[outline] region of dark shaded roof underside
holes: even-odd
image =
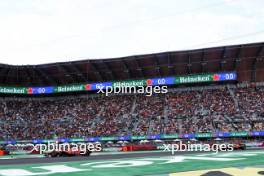
[[[140,79],[145,78],[160,77],[203,73],[229,71],[237,71],[238,75],[238,81],[248,81],[257,82],[264,81],[264,43],[255,43],[251,44],[247,44],[209,48],[185,51],[168,52],[133,56],[124,57],[120,58],[108,59],[86,60],[60,63],[55,63],[39,65],[15,66],[0,64],[0,85],[19,86],[43,86],[67,84],[78,83],[102,82],[106,81],[117,80]]]

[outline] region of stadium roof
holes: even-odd
[[[68,62],[37,65],[17,66],[1,64],[0,67],[0,85],[25,86],[43,86],[80,83],[100,82],[114,80],[121,80],[136,79],[181,75],[227,71],[237,71],[239,81],[264,81],[264,43],[254,43],[252,44],[245,44],[201,49],[184,51],[169,52],[140,55],[116,58],[93,60],[87,60]]]

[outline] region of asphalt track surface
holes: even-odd
[[[128,153],[120,154],[111,154],[101,155],[81,156],[61,157],[49,158],[45,157],[41,158],[26,158],[6,159],[1,159],[0,161],[0,165],[10,165],[27,164],[31,164],[50,163],[63,162],[80,161],[84,161],[103,160],[122,159],[125,158],[138,158],[142,157],[161,156],[172,156],[171,152],[166,152],[140,153],[132,153],[126,152]],[[188,154],[193,153],[199,153],[197,152],[179,152],[178,154],[176,153],[173,155],[182,155],[188,153]]]
[[[157,156],[155,157],[162,156],[171,156],[189,154],[197,153],[195,154],[202,153],[207,153],[209,152],[196,151],[176,152],[175,151],[174,155],[171,154],[173,153],[169,152],[160,151],[160,152],[133,153],[125,152],[121,154],[109,154],[101,155],[81,156],[77,156],[63,157],[47,158],[49,157],[33,158],[26,158],[6,159],[0,159],[0,165],[9,165],[28,164],[34,164],[51,163],[62,162],[81,161],[85,161],[104,160],[120,159],[129,158],[135,158]],[[253,149],[256,150],[262,150],[260,149]],[[252,149],[246,149],[249,150],[254,150]]]

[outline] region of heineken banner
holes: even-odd
[[[141,86],[146,86],[146,80],[133,80],[129,81],[119,81],[113,82],[113,87],[128,87],[132,86],[136,87]]]
[[[233,132],[229,134],[231,135],[229,136],[235,136],[233,137],[239,136],[237,137],[242,136],[247,136],[248,134],[248,132]]]
[[[194,135],[196,136],[194,137],[199,138],[207,138],[212,137],[212,133],[199,133]]]
[[[164,134],[160,136],[162,137],[160,138],[165,139],[169,139],[174,138],[172,139],[177,138],[178,138],[178,135],[176,134]]]
[[[147,139],[147,136],[132,136],[131,139],[134,140],[143,140]]]
[[[100,140],[103,141],[113,141],[119,139],[116,137],[101,137]]]
[[[0,93],[13,94],[27,94],[28,92],[27,93],[27,88],[23,87],[4,87],[0,86]]]
[[[86,90],[86,86],[81,84],[76,84],[78,85],[68,85],[55,87],[54,92],[54,93],[63,92],[73,92],[82,91]]]
[[[123,87],[136,86],[134,87],[143,86],[149,86],[181,84],[196,83],[206,82],[229,81],[236,80],[237,76],[236,72],[224,72],[222,73],[199,74],[183,76],[172,77],[154,78],[135,80],[122,81],[104,82],[98,83],[80,84],[64,85],[58,86],[36,87],[12,87],[0,86],[0,93],[11,94],[42,94],[59,93],[68,92],[89,91],[93,91],[101,89],[105,89],[108,87]]]
[[[198,75],[184,76],[176,77],[175,82],[175,84],[193,83],[206,82],[214,81],[218,81],[219,79],[218,75],[217,74],[212,76],[211,74],[205,74],[203,75]]]

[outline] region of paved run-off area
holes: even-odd
[[[247,176],[264,175],[264,151],[260,150],[255,151],[243,151],[219,153],[218,154],[210,153],[193,153],[191,154],[181,153],[175,156],[170,155],[164,156],[153,156],[149,155],[144,157],[128,157],[117,159],[109,159],[105,160],[101,159],[97,160],[89,160],[89,158],[79,161],[57,162],[53,163],[31,164],[24,164],[0,165],[0,175],[7,176],[19,176],[42,175],[49,175],[53,176],[57,175],[70,176],[89,176],[87,175],[96,176],[128,176],[151,175],[155,176],[172,175],[194,176],[198,175],[209,176],[225,176],[232,175]]]

